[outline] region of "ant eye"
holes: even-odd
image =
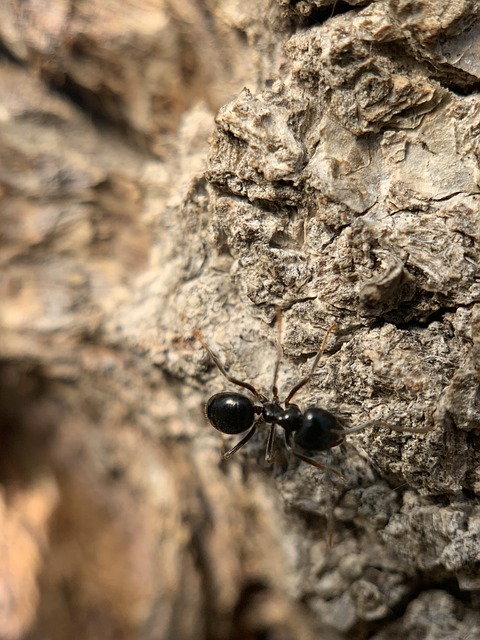
[[[225,434],[237,434],[245,431],[252,426],[255,418],[255,407],[252,401],[247,397],[241,394],[232,392],[225,392],[216,394],[209,399],[206,408],[206,414],[209,421],[213,427]]]

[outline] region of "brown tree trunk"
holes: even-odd
[[[290,1],[286,0],[149,0],[26,3],[0,2],[0,291],[0,640],[43,638],[193,640],[314,639],[475,638],[480,634],[479,591],[480,275],[479,146],[480,10],[475,0]],[[214,366],[198,338],[199,332],[232,374],[270,396],[277,349],[275,317],[283,309],[280,399],[309,371],[326,329],[336,323],[312,380],[294,397],[300,406],[326,407],[348,428],[372,420],[372,425],[315,458],[343,476],[321,471],[291,456],[278,436],[273,466],[264,462],[266,430],[262,427],[243,449],[225,462],[220,453],[242,437],[223,437],[208,424],[201,407],[216,392],[235,389]]]

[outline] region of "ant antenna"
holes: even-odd
[[[319,361],[324,352],[326,345],[328,337],[333,330],[337,327],[337,323],[333,323],[328,329],[325,334],[320,347],[313,363],[310,373],[305,377],[298,382],[292,389],[286,398],[284,402],[285,408],[289,405],[291,400],[296,393],[311,380]]]
[[[277,382],[280,362],[282,357],[282,346],[281,341],[282,327],[282,323],[283,317],[282,310],[283,309],[279,308],[276,313],[277,333],[277,356],[274,371],[272,386],[272,390],[273,402],[279,402]]]
[[[221,373],[229,382],[246,389],[252,393],[258,400],[262,401],[263,397],[254,386],[249,383],[239,380],[229,374],[219,359],[206,343],[203,338],[202,333],[198,330],[194,330],[193,334],[195,337],[202,345],[208,353],[210,357]]]

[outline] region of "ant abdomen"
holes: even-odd
[[[218,430],[223,433],[232,435],[242,433],[251,427],[254,423],[256,410],[254,404],[251,399],[239,393],[233,392],[222,392],[214,395],[210,398],[206,406],[206,415],[210,423]]]

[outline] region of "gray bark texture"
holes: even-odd
[[[480,7],[478,0],[128,0],[0,1],[0,640],[123,640],[472,640],[480,637]],[[309,371],[327,329],[335,323],[312,379],[294,399],[302,407],[324,407],[350,428],[372,420],[372,424],[316,458],[342,475],[322,471],[290,455],[278,434],[273,465],[265,463],[266,427],[228,461],[221,454],[242,436],[224,436],[209,425],[202,411],[206,400],[217,391],[236,390],[214,366],[198,335],[220,358],[229,372],[270,396],[277,351],[276,311],[282,308],[280,399]]]

